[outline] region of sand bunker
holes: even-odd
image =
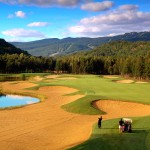
[[[18,92],[15,90],[19,90],[32,87],[35,86],[36,86],[36,84],[28,82],[29,81],[19,81],[16,83],[14,82],[16,84],[12,84],[13,82],[7,82],[0,84],[2,85],[4,90],[13,91]]]
[[[60,78],[56,78],[59,80],[73,80],[78,78],[72,77],[62,77]]]
[[[89,138],[92,131],[92,127],[95,122],[97,122],[98,115],[81,115],[77,114],[69,113],[61,109],[61,105],[65,104],[69,102],[74,101],[84,96],[83,95],[63,96],[64,95],[78,91],[76,89],[65,87],[60,86],[42,87],[37,91],[25,90],[25,88],[30,87],[35,85],[28,82],[20,82],[17,84],[13,84],[6,82],[2,84],[3,89],[18,92],[27,92],[33,94],[39,94],[44,95],[48,98],[46,100],[36,104],[27,106],[22,108],[10,110],[0,110],[0,144],[1,150],[17,150],[15,149],[24,150],[64,150],[75,145],[79,144],[83,142]],[[95,106],[101,109],[107,113],[107,115],[103,115],[103,118],[106,119],[122,117],[139,116],[150,115],[150,106],[134,103],[123,102],[117,101],[105,101],[96,101]]]
[[[114,76],[106,75],[102,77],[112,79],[115,79],[120,77]]]
[[[133,83],[135,81],[131,80],[120,80],[115,82],[119,83]]]
[[[103,110],[104,112],[108,112],[107,113],[105,116],[105,120],[106,118],[108,119],[113,118],[124,117],[128,117],[143,116],[150,115],[150,105],[146,105],[137,103],[127,102],[118,101],[106,100],[99,100],[101,101],[96,101],[94,104],[96,108]]]
[[[44,80],[43,79],[43,78],[39,76],[37,76],[33,78],[33,80],[38,81]]]
[[[139,81],[135,83],[143,84],[144,82],[144,84],[149,82],[145,82]]]
[[[65,80],[68,79],[66,80],[70,79],[68,80],[78,79],[74,77],[60,77],[60,75],[50,75],[45,77],[47,78],[61,80]]]
[[[93,123],[97,120],[96,116],[87,116],[69,113],[61,109],[61,105],[62,105],[80,98],[84,95],[64,96],[63,95],[78,91],[71,88],[58,86],[52,87],[43,87],[36,91],[27,90],[23,90],[25,87],[25,83],[21,84],[22,83],[15,84],[11,84],[6,82],[2,84],[3,88],[8,90],[22,92],[22,91],[30,93],[39,94],[44,94],[47,98],[45,101],[32,105],[27,106],[19,109],[5,110],[1,111],[0,116],[0,142],[1,150],[23,149],[38,150],[58,150],[58,149],[62,150],[74,145],[82,142],[88,139],[90,135]],[[26,83],[26,88],[32,85],[30,83]]]

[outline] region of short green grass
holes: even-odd
[[[61,107],[64,109],[70,112],[84,114],[100,114],[102,113],[91,106],[92,101],[97,100],[106,99],[128,101],[142,103],[146,104],[150,104],[150,85],[149,83],[145,84],[138,84],[134,83],[130,84],[117,83],[113,81],[114,79],[108,79],[95,75],[72,75],[74,77],[77,79],[73,80],[66,80],[68,79],[61,80],[57,80],[57,78],[54,80],[49,82],[45,80],[43,80],[39,82],[34,82],[38,85],[29,89],[33,90],[37,90],[39,87],[46,86],[57,86],[57,85],[70,87],[80,90],[77,92],[72,94],[81,94],[86,96],[76,101],[63,106]],[[65,77],[69,76],[70,77],[71,75],[63,75],[59,77]],[[119,80],[120,78],[116,79],[115,80]]]
[[[118,127],[118,123],[119,119],[117,119],[102,121],[102,127],[100,130],[97,126],[97,124],[96,123],[93,127],[93,131],[91,137],[85,142],[81,144],[69,149],[70,150],[149,150],[150,148],[150,124],[150,116],[146,116],[148,117],[134,118],[133,117],[133,121],[132,128],[133,129],[132,133],[119,133]]]
[[[87,97],[80,98],[80,99],[71,103],[67,105],[62,106],[62,107],[64,110],[76,113],[85,114],[95,115],[98,114],[104,114],[106,113],[93,107],[92,102],[96,100],[99,100],[99,96],[88,95]],[[82,105],[82,109],[81,107]]]

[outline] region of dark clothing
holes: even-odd
[[[98,127],[101,128],[101,124],[102,118],[103,117],[98,118]]]
[[[121,120],[119,122],[120,127],[121,126],[125,123]]]

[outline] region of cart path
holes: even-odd
[[[10,110],[0,110],[0,144],[1,150],[63,150],[83,142],[89,138],[91,134],[92,129],[92,125],[96,122],[99,116],[72,114],[74,113],[69,113],[61,109],[61,105],[74,101],[78,99],[84,95],[64,96],[66,94],[72,93],[77,91],[76,89],[65,87],[59,86],[43,87],[36,91],[26,90],[23,88],[28,88],[36,85],[26,81],[24,82],[17,82],[16,84],[12,84],[12,82],[8,82],[2,83],[3,89],[8,91],[21,93],[26,92],[36,94],[41,94],[46,96],[47,98],[46,100],[40,103],[26,106],[26,107]],[[102,117],[105,119],[133,116],[141,116],[142,112],[144,112],[143,115],[147,115],[150,114],[150,106],[140,104],[123,102],[102,100],[96,102],[94,105],[108,113]],[[123,113],[123,109],[128,109],[127,113]]]

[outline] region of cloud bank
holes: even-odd
[[[30,23],[26,26],[31,27],[41,27],[48,26],[50,24],[47,22],[34,22]]]
[[[138,11],[138,6],[136,5],[123,5],[114,11],[99,15],[87,18],[84,18],[80,20],[78,24],[69,28],[69,32],[73,33],[77,35],[84,36],[104,36],[117,34],[121,34],[126,32],[139,31],[149,30],[150,24],[150,12],[142,12]]]
[[[86,10],[95,12],[109,10],[107,9],[113,8],[111,7],[115,4],[111,1],[104,1],[102,2],[90,2],[83,5],[81,7],[82,10]]]
[[[44,34],[38,31],[34,30],[29,30],[21,28],[17,29],[13,29],[4,31],[2,31],[2,34],[7,35],[5,36],[18,37],[30,37],[39,38],[43,38],[46,36]]]
[[[70,7],[75,6],[84,2],[88,2],[91,0],[0,0],[0,2],[10,4],[16,4],[27,5],[38,6],[42,7],[41,6],[47,7],[54,6],[59,6]]]

